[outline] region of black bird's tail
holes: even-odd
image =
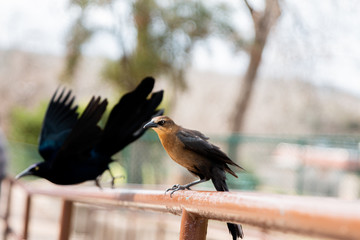
[[[229,191],[226,181],[225,171],[218,168],[214,168],[213,171],[214,171],[213,176],[217,176],[210,179],[212,180],[212,181],[216,190],[219,191]],[[239,224],[227,223],[227,224],[229,231],[233,238],[233,240],[235,240],[240,237],[242,239],[244,235],[243,233],[242,226]]]
[[[110,113],[109,117],[104,129],[104,134],[101,142],[96,149],[99,152],[110,156],[116,153],[132,142],[139,138],[147,129],[143,129],[143,125],[153,117],[163,114],[163,110],[156,110],[159,104],[161,103],[163,95],[163,91],[159,91],[152,94],[150,98],[147,97],[152,91],[155,81],[152,77],[147,77],[132,91],[125,94],[114,107]]]

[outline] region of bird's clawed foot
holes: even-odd
[[[172,196],[176,191],[183,190],[191,190],[189,186],[188,185],[184,185],[176,184],[177,185],[173,185],[170,189],[169,187],[165,192],[165,195],[168,191],[172,191],[170,193],[170,197],[172,197]]]
[[[110,177],[111,175],[111,182],[110,180],[111,188],[114,189],[115,187],[115,180],[118,179],[125,179],[125,176],[121,175],[122,176],[114,176],[111,172]],[[95,182],[96,186],[100,188],[100,190],[103,190],[103,187],[101,185],[101,181],[102,175],[99,175],[95,180]]]
[[[114,189],[115,187],[115,180],[118,179],[125,179],[125,176],[121,175],[122,176],[115,176],[111,175],[111,179],[112,177],[111,182],[111,188]]]

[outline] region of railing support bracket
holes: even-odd
[[[208,222],[208,219],[198,216],[200,215],[190,213],[183,208],[182,211],[181,225],[180,232],[179,240],[205,240],[206,238]]]

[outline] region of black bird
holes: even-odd
[[[98,179],[104,171],[108,169],[109,163],[113,161],[112,156],[126,146],[139,138],[144,132],[143,125],[153,117],[163,114],[163,110],[156,110],[162,99],[163,95],[163,91],[154,92],[149,99],[148,96],[153,88],[155,80],[151,77],[147,77],[137,86],[135,90],[124,95],[114,107],[111,111],[104,129],[99,128],[98,123],[106,108],[108,101],[93,97],[80,117],[78,117],[77,106],[73,106],[75,98],[69,91],[62,90],[59,96],[58,89],[52,97],[45,115],[40,136],[38,151],[45,161],[32,165],[17,176],[19,178],[28,175],[33,175],[44,178],[53,183],[63,185],[75,184],[94,179],[99,187]]]
[[[158,135],[163,146],[166,151],[173,160],[184,167],[193,174],[199,177],[199,180],[183,185],[177,184],[165,191],[171,191],[170,196],[176,191],[181,190],[190,189],[191,186],[210,180],[212,181],[217,191],[229,191],[226,181],[225,171],[236,177],[238,176],[230,169],[228,165],[232,165],[243,169],[234,162],[218,147],[208,142],[209,138],[200,132],[195,130],[189,130],[175,124],[173,120],[166,116],[156,116],[143,127],[146,128],[153,128]],[[237,225],[232,223],[227,223],[228,229],[234,240],[239,237],[243,239],[243,233],[241,225]]]

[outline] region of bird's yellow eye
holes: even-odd
[[[36,171],[40,170],[39,169],[39,167],[37,166],[33,169]]]

